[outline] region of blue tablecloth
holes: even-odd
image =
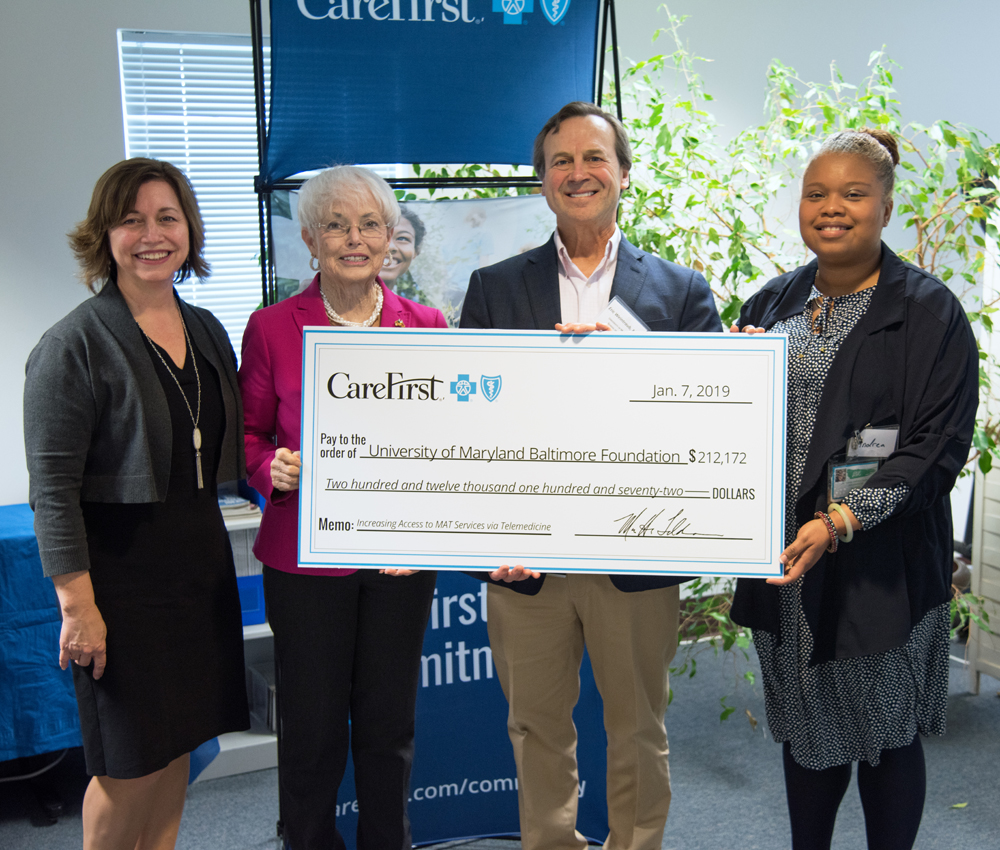
[[[27,504],[0,507],[0,761],[59,750],[82,745],[71,671],[61,671],[58,664],[58,642],[61,618],[52,582],[43,576],[33,525],[33,514]],[[213,738],[192,752],[190,776],[192,782],[220,751],[219,739]]]
[[[32,524],[33,515],[27,504],[0,507],[0,761],[54,751],[82,744],[71,672],[58,669],[58,642],[61,618],[52,582],[43,576]]]

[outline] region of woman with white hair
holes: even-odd
[[[336,826],[337,796],[350,744],[355,769],[358,847],[409,848],[411,843],[406,805],[413,748],[415,706],[422,641],[436,582],[434,571],[299,568],[297,561],[299,454],[303,326],[325,325],[337,327],[447,327],[441,312],[398,297],[379,279],[401,211],[393,192],[381,178],[364,168],[341,166],[323,171],[302,185],[298,207],[302,235],[318,274],[304,292],[251,315],[244,337],[239,381],[244,400],[248,480],[267,500],[254,552],[264,566],[264,588],[268,619],[274,634],[277,685],[280,698],[279,793],[286,843],[295,850],[345,846]]]

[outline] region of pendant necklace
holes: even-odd
[[[375,283],[376,293],[376,304],[373,312],[364,322],[356,322],[344,319],[335,311],[322,288],[320,289],[323,302],[328,318],[332,324],[338,324],[349,327],[363,328],[372,326],[378,318],[381,312],[383,304],[383,294],[382,287]]]
[[[184,320],[178,306],[178,314],[180,318],[185,338],[186,348],[194,368],[197,386],[197,411],[193,412],[187,397],[178,379],[157,347],[139,324],[140,329],[161,362],[174,381],[185,403],[193,425],[192,440],[195,451],[195,459],[197,482],[197,489],[204,489],[204,485],[201,458],[202,435],[199,427],[202,389],[196,360]]]

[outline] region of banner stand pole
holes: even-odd
[[[270,248],[271,196],[271,188],[264,188],[261,184],[261,176],[264,172],[265,160],[266,118],[263,55],[263,42],[261,0],[250,0],[251,38],[257,134],[258,160],[258,171],[254,188],[258,196],[258,217],[260,241],[260,255],[262,298],[262,306],[267,306],[273,303],[275,290],[273,265]],[[279,819],[279,837],[281,834],[281,823]]]
[[[601,34],[599,52],[599,68],[598,72],[596,104],[601,105],[603,97],[603,90],[605,59],[605,54],[607,49],[608,27],[610,18],[612,56],[614,73],[616,109],[618,120],[623,121],[622,98],[621,94],[619,60],[616,19],[614,5],[614,0],[604,0],[604,13],[602,17]]]
[[[603,13],[600,17],[600,38],[598,52],[598,70],[596,83],[597,89],[596,97],[594,102],[599,105],[603,102],[603,87],[605,63],[605,56],[607,47],[608,19],[610,8],[608,0],[604,0],[603,9]]]
[[[258,214],[260,241],[260,255],[262,298],[261,305],[265,307],[273,303],[275,294],[274,265],[270,248],[273,243],[271,228],[271,189],[262,187],[261,180],[265,165],[264,146],[266,135],[266,119],[263,56],[263,28],[261,8],[261,0],[250,0],[251,35],[258,155],[258,171],[254,187],[258,197]],[[284,827],[279,798],[278,818],[275,825],[276,837],[282,840],[284,847]],[[278,747],[280,751],[281,724],[277,723]]]
[[[615,87],[615,94],[617,114],[619,121],[623,121],[623,116],[618,47],[616,19],[614,0],[606,0],[611,23],[611,28],[612,50],[614,73]]]

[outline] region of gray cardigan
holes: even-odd
[[[166,500],[171,463],[172,437],[170,417],[166,398],[138,328],[117,285],[109,281],[100,292],[80,305],[45,333],[27,360],[23,410],[30,501],[44,574],[49,576],[90,569],[81,502],[144,503]],[[209,311],[180,302],[181,310],[192,340],[220,377],[226,424],[217,477],[220,483],[245,477],[242,406],[238,388],[235,356],[225,330]]]

